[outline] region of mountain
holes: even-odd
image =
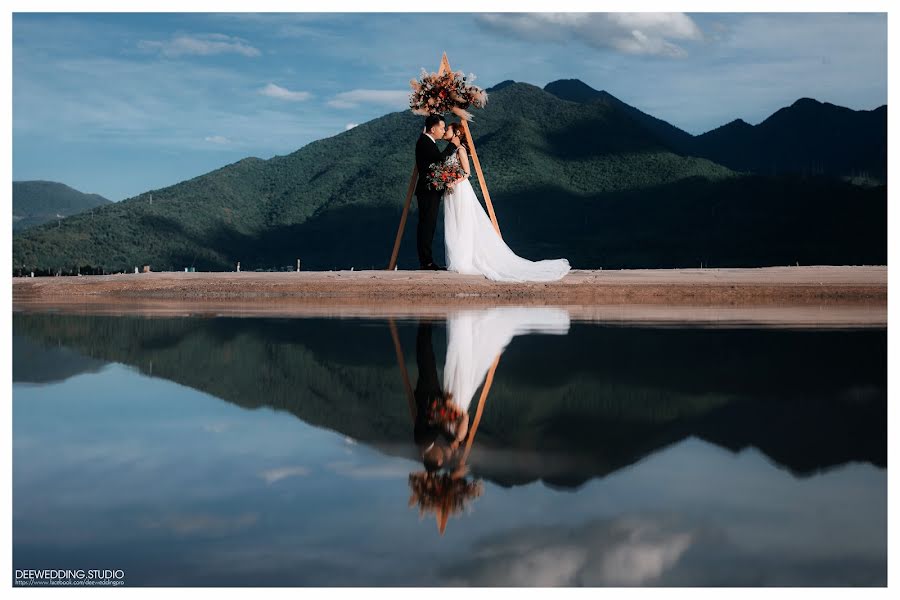
[[[783,264],[886,264],[886,188],[863,188],[823,178],[743,176],[708,159],[682,155],[615,104],[570,102],[527,83],[506,82],[491,89],[488,109],[476,111],[471,127],[504,239],[521,255],[533,259],[566,256],[576,268],[639,268],[693,266],[753,266]],[[315,141],[293,153],[266,160],[248,158],[196,178],[153,192],[152,205],[145,194],[68,218],[59,226],[43,224],[13,237],[13,268],[39,273],[90,265],[114,272],[149,263],[153,270],[180,270],[189,265],[201,270],[232,270],[239,260],[243,269],[292,269],[300,257],[304,269],[381,268],[387,266],[413,162],[413,147],[423,119],[405,111],[386,115],[329,138]],[[406,227],[398,264],[401,269],[415,267],[415,214]],[[439,261],[442,250],[440,229],[434,246]]]
[[[599,91],[576,79],[553,81],[543,88],[548,92],[562,99],[582,103],[604,103],[615,107],[651,132],[677,152],[691,152],[694,136],[666,122],[627,104],[606,91]]]
[[[65,217],[111,203],[111,201],[97,194],[85,194],[59,182],[39,181],[13,181],[13,232],[24,230],[32,226],[51,221],[56,223],[59,215]]]
[[[777,111],[758,125],[750,125],[740,119],[696,137],[695,153],[735,169],[760,173],[799,172],[870,179],[887,180],[887,105],[871,110],[853,110],[808,98],[801,98],[791,105]]]
[[[764,174],[798,173],[853,178],[858,180],[886,182],[887,170],[887,105],[871,110],[855,110],[803,97],[789,107],[782,108],[761,123],[755,126],[738,119],[698,136],[694,136],[623,102],[605,91],[598,91],[578,80],[560,80],[549,83],[544,89],[560,98],[574,102],[606,104],[615,106],[667,143],[675,151],[685,155],[702,156],[735,170]]]

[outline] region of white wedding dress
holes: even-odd
[[[443,194],[445,229],[445,245],[447,270],[464,274],[478,274],[495,281],[522,282],[527,281],[552,281],[560,279],[570,271],[571,267],[566,259],[532,261],[516,255],[504,242],[494,229],[489,217],[480,203],[468,178],[462,180]],[[458,157],[455,153],[449,160],[459,163]]]
[[[570,325],[570,317],[566,310],[559,308],[537,307],[498,307],[493,309],[460,311],[450,315],[447,324],[447,335],[448,345],[443,374],[443,390],[453,393],[453,402],[467,412],[474,395],[497,356],[503,352],[514,336],[535,333],[567,335]]]

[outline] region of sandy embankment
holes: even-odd
[[[114,314],[137,312],[151,314],[213,313],[351,316],[389,314],[400,316],[441,316],[450,310],[505,305],[566,306],[574,317],[594,320],[709,321],[789,322],[802,325],[833,324],[887,325],[887,266],[808,266],[759,268],[573,271],[561,281],[549,283],[495,283],[480,277],[428,271],[350,271],[266,273],[248,272],[187,273],[178,272],[72,277],[13,278],[13,310],[59,310]]]

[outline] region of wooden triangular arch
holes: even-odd
[[[471,153],[472,165],[476,172],[490,219],[497,234],[502,237],[476,150],[467,120],[461,119],[461,125],[469,141]],[[395,269],[401,241],[418,176],[418,170],[414,163],[398,230],[390,260],[387,270]],[[446,54],[444,51],[438,73],[443,74],[452,71]]]

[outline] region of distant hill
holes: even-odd
[[[530,259],[566,256],[576,268],[639,268],[700,266],[754,266],[788,264],[886,264],[886,187],[864,188],[826,178],[743,176],[706,158],[685,155],[617,103],[573,103],[527,83],[505,82],[491,89],[488,109],[476,110],[472,130],[503,235],[514,250]],[[382,268],[387,265],[413,161],[413,150],[423,119],[406,111],[385,115],[330,138],[315,141],[293,153],[266,160],[249,158],[166,188],[153,190],[153,204],[143,195],[96,209],[93,215],[75,215],[57,224],[38,226],[13,237],[13,268],[68,270],[88,264],[118,271],[149,263],[153,270],[180,270],[189,265],[201,270],[232,270],[239,260],[243,269],[292,269],[299,257],[305,269]],[[415,267],[415,213],[408,224],[398,263],[401,269]],[[439,229],[434,246],[440,261],[443,237]]]
[[[548,84],[544,89],[560,98],[575,102],[604,104],[615,106],[655,134],[677,152],[687,155],[702,156],[735,170],[771,175],[793,173],[845,177],[860,180],[885,182],[887,170],[887,105],[871,110],[855,110],[808,98],[801,98],[790,106],[781,109],[756,126],[739,119],[698,136],[694,136],[664,121],[642,112],[604,91],[596,90],[578,80],[560,80]]]
[[[13,231],[20,231],[39,224],[57,220],[57,214],[66,217],[93,208],[111,203],[111,201],[97,194],[86,194],[61,183],[36,180],[38,181],[13,181]]]
[[[695,138],[695,153],[738,170],[747,170],[759,173],[796,172],[873,179],[886,182],[887,170],[887,105],[868,111],[858,111],[803,97],[790,106],[780,109],[758,125],[750,125],[739,119]]]

